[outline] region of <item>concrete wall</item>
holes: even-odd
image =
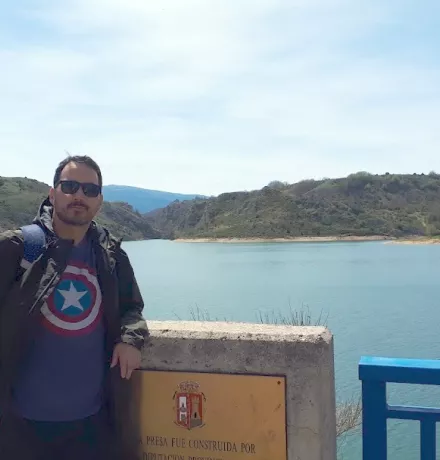
[[[201,322],[154,322],[150,321],[151,340],[145,348],[143,355],[142,368],[154,370],[264,374],[285,375],[287,384],[286,391],[287,426],[288,460],[336,460],[336,431],[333,342],[332,334],[324,327],[301,327],[239,323]]]

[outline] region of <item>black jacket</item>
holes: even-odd
[[[25,272],[20,266],[24,248],[21,230],[8,231],[0,234],[0,413],[7,409],[10,398],[10,392],[22,362],[29,348],[32,336],[41,307],[53,290],[66,266],[74,242],[57,238],[52,227],[52,206],[47,198],[41,205],[37,217],[33,220],[45,230],[47,244],[43,253]],[[119,342],[129,343],[141,350],[149,334],[146,322],[142,315],[144,304],[128,256],[121,247],[121,241],[111,236],[107,230],[93,222],[89,230],[96,258],[98,279],[102,293],[107,363],[108,371],[104,382],[106,402],[111,410],[118,395],[112,390],[116,379],[116,385],[123,385],[119,372],[119,366],[110,371],[110,363],[115,344]]]

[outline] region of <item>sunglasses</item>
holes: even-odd
[[[86,197],[93,198],[97,197],[101,192],[101,188],[99,185],[92,183],[81,183],[77,181],[73,180],[62,180],[57,183],[56,186],[60,185],[61,191],[66,194],[75,194],[81,186],[83,192]]]

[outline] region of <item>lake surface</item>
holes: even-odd
[[[289,314],[290,309],[308,308],[314,319],[323,313],[334,336],[337,398],[341,401],[360,395],[360,384],[357,373],[359,360],[362,355],[437,359],[440,355],[440,245],[396,245],[377,242],[287,243],[245,243],[241,244],[203,243],[179,243],[167,241],[124,242],[124,248],[130,256],[146,305],[144,313],[147,319],[193,319],[191,311],[207,312],[212,319],[256,322],[260,312]],[[419,427],[417,422],[389,421],[389,460],[406,460],[419,459]],[[389,401],[394,404],[440,405],[440,390],[435,387],[400,385],[389,385]],[[354,433],[340,445],[340,458],[347,460],[361,459],[360,434]]]

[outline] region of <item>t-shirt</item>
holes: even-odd
[[[13,402],[15,410],[24,418],[43,421],[66,421],[84,418],[99,411],[102,400],[102,389],[105,360],[104,329],[102,318],[102,297],[96,274],[95,258],[91,242],[85,238],[79,245],[74,247],[66,268],[56,287],[41,308],[40,321],[28,357],[21,370],[20,377],[13,390]]]

